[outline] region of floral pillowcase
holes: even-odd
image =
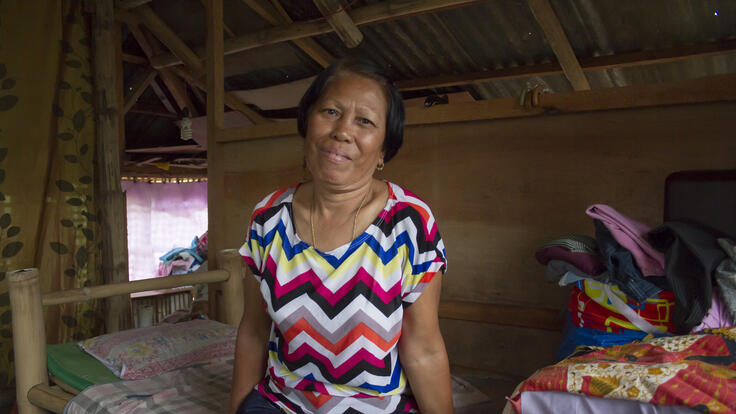
[[[121,379],[130,380],[143,379],[196,363],[228,358],[234,356],[236,329],[231,326],[211,320],[193,320],[175,324],[165,324],[144,328],[128,330],[99,336],[79,342],[78,346],[101,362]]]

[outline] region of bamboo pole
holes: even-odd
[[[63,413],[65,407],[73,395],[61,389],[53,388],[44,384],[39,384],[34,386],[29,390],[28,395],[29,399],[33,401],[37,406],[55,413]]]
[[[223,305],[223,322],[233,326],[238,326],[242,317],[244,310],[244,293],[243,278],[245,274],[244,262],[237,250],[233,249],[219,251],[218,263],[223,270],[227,271],[230,277],[221,284]]]
[[[67,290],[48,293],[43,295],[42,302],[44,306],[78,302],[87,300],[146,291],[172,288],[182,286],[187,286],[199,283],[214,283],[228,280],[229,275],[226,271],[220,270],[214,270],[206,272],[197,272],[160,278],[147,279],[135,281]]]
[[[46,357],[45,352],[46,340],[40,289],[39,273],[37,268],[30,268],[9,273],[7,277],[12,315],[12,321],[17,403],[20,414],[41,414],[45,411],[31,404],[28,397],[28,392],[34,385],[41,384],[48,385],[48,375],[46,369]]]
[[[95,86],[94,90],[96,127],[97,157],[97,172],[102,214],[103,254],[102,258],[104,279],[107,284],[128,281],[127,235],[125,197],[121,187],[119,137],[118,98],[119,90],[115,80],[116,67],[114,35],[113,0],[100,0],[95,2],[92,33],[94,42],[94,74]],[[106,328],[108,332],[115,332],[130,326],[129,302],[126,298],[116,297],[106,301]]]

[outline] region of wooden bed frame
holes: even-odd
[[[184,286],[200,283],[221,284],[222,296],[223,322],[235,326],[239,324],[244,309],[243,280],[245,273],[245,267],[242,259],[236,249],[221,250],[218,255],[219,270],[105,285],[60,291],[41,294],[39,271],[35,268],[19,270],[8,274],[8,281],[12,319],[17,404],[20,414],[43,413],[47,410],[57,413],[62,413],[67,403],[74,395],[56,386],[50,386],[46,362],[46,348],[43,306],[73,303],[138,292]]]

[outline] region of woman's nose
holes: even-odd
[[[352,136],[351,131],[351,126],[346,117],[344,117],[335,122],[332,135],[333,139],[336,139],[340,141],[350,141]]]

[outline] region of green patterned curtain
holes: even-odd
[[[11,270],[32,267],[40,268],[42,292],[101,284],[101,245],[94,187],[95,130],[93,112],[89,17],[83,14],[81,1],[53,1],[1,0],[0,6],[0,385],[13,383],[11,315],[5,273]],[[101,304],[95,301],[76,305],[54,306],[46,309],[46,334],[48,343],[68,342],[101,334],[104,320],[101,314]]]

